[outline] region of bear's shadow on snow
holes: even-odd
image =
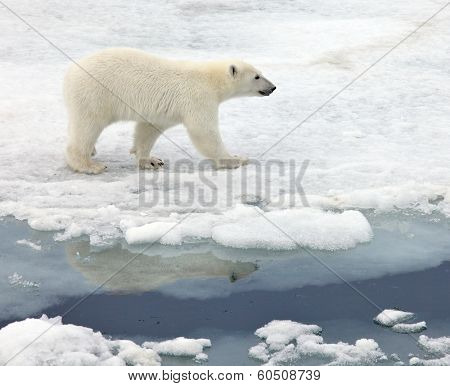
[[[227,278],[233,282],[249,275],[257,270],[257,265],[251,262],[232,261],[220,259],[210,252],[192,253],[183,253],[176,256],[168,257],[156,254],[134,253],[119,244],[109,249],[96,251],[91,248],[89,242],[84,240],[78,240],[66,244],[65,250],[69,264],[83,275],[87,280],[95,285],[101,285],[105,283],[102,288],[108,291],[118,293],[125,293],[148,292],[183,279],[220,278]],[[124,265],[132,259],[134,260],[123,269]]]

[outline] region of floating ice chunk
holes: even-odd
[[[431,353],[438,354],[450,354],[450,337],[446,337],[430,338],[425,335],[421,335],[418,340],[418,344],[427,351]]]
[[[193,215],[179,223],[172,221],[157,221],[137,227],[131,227],[125,230],[126,241],[131,244],[159,242],[163,244],[177,245],[189,238],[211,238],[219,244],[237,248],[259,248],[281,250],[295,249],[302,245],[316,249],[332,250],[352,248],[359,243],[371,241],[372,235],[372,230],[367,220],[360,212],[351,210],[340,213],[327,212],[319,209],[306,208],[298,209],[275,210],[271,212],[264,212],[265,219],[260,209],[252,206],[238,205],[236,207],[219,215],[204,214],[200,215]],[[125,222],[121,222],[121,226],[126,226]]]
[[[440,358],[421,359],[423,358],[414,357],[410,358],[409,364],[411,365],[434,366],[450,366],[450,355],[448,354]]]
[[[44,315],[39,319],[29,319],[9,324],[0,330],[0,364],[8,362],[9,365],[160,365],[160,356],[153,350],[141,347],[130,341],[124,340],[110,340],[106,338],[99,332],[95,332],[89,328],[69,324],[63,325],[61,317],[50,318]],[[28,344],[34,340],[33,344]]]
[[[177,243],[182,243],[178,233],[176,230],[177,222],[158,222],[160,221],[151,223],[138,227],[134,227],[127,230],[125,234],[125,238],[128,244],[152,243],[159,241],[162,237],[166,236],[171,232],[173,232],[171,239],[172,239],[174,244]],[[176,233],[176,240],[173,238]]]
[[[305,357],[314,356],[321,357],[328,362],[328,365],[368,365],[387,360],[386,356],[380,349],[377,343],[372,339],[367,339],[363,338],[356,341],[354,345],[342,342],[332,344],[323,342],[323,337],[300,337],[297,340],[296,354]]]
[[[422,332],[427,329],[427,326],[425,321],[421,321],[423,322],[413,323],[398,323],[391,327],[391,330],[398,333],[418,333]]]
[[[263,342],[262,342],[257,345],[250,348],[249,351],[249,357],[253,358],[260,361],[265,362],[269,361],[270,357],[270,355],[267,344]]]
[[[268,363],[274,365],[292,362],[300,360],[304,358],[316,357],[321,358],[329,365],[370,365],[386,361],[387,357],[380,349],[377,343],[372,339],[360,339],[356,341],[354,345],[342,342],[331,344],[324,343],[322,337],[316,337],[320,339],[310,339],[306,340],[301,344],[297,344],[294,349],[282,350],[279,355],[274,355]]]
[[[392,353],[389,357],[394,363],[394,365],[401,366],[405,365],[404,364],[404,363],[400,358],[398,354],[394,353]]]
[[[22,239],[21,240],[17,240],[16,243],[20,245],[24,245],[29,247],[35,250],[40,250],[42,249],[41,245],[34,243],[28,240]]]
[[[385,309],[373,319],[375,323],[387,327],[391,327],[396,324],[404,322],[414,317],[414,313],[399,310],[391,309]]]
[[[238,248],[259,248],[281,250],[296,249],[299,245],[316,249],[331,250],[346,249],[354,247],[359,243],[370,241],[373,235],[370,225],[365,217],[360,212],[352,210],[336,213],[310,208],[294,209],[278,210],[264,213],[264,217],[255,212],[256,216],[241,218],[235,222],[214,227],[212,231],[212,239],[222,245]]]
[[[208,339],[192,339],[181,337],[179,337],[174,339],[161,342],[144,342],[143,347],[151,349],[155,351],[161,355],[176,356],[180,356],[195,357],[200,354],[203,353],[203,349],[211,347],[211,341]]]
[[[196,355],[194,359],[197,362],[204,362],[208,360],[208,355],[205,353],[200,353]]]
[[[40,283],[24,279],[22,275],[21,275],[16,272],[15,271],[12,275],[8,276],[8,278],[10,285],[17,287],[30,288],[38,288],[40,287]]]
[[[418,340],[418,345],[427,352],[426,358],[422,359],[423,358],[414,357],[410,358],[410,365],[430,365],[428,366],[446,365],[446,366],[450,365],[450,337],[445,336],[436,338],[430,338],[425,335],[421,335]]]
[[[377,363],[387,361],[387,357],[381,350],[376,342],[371,339],[360,339],[356,341],[354,345],[346,343],[340,342],[333,344],[324,343],[322,336],[317,335],[321,333],[321,328],[315,325],[307,325],[286,320],[288,321],[273,321],[256,331],[255,334],[266,340],[249,349],[249,356],[260,361],[265,362],[269,365],[277,365],[297,363],[312,358],[316,358],[329,365],[368,365]]]
[[[393,353],[388,357],[394,361],[399,361],[401,360],[398,354],[394,353]]]
[[[72,223],[67,227],[66,227],[64,232],[56,234],[54,237],[55,241],[63,241],[79,237],[83,235],[88,235],[92,233],[93,229],[92,227],[88,226],[83,226],[76,223]]]
[[[264,326],[256,330],[255,335],[265,340],[270,350],[279,350],[298,337],[303,335],[320,334],[322,330],[318,325],[308,325],[288,320],[273,320]]]

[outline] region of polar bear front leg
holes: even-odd
[[[164,162],[160,159],[156,157],[151,157],[150,154],[151,149],[158,138],[161,134],[161,130],[158,129],[154,126],[149,123],[145,122],[138,122],[135,128],[134,143],[133,147],[129,152],[135,154],[138,165],[140,169],[157,169],[164,165]]]
[[[204,156],[212,160],[215,164],[216,168],[237,168],[248,163],[248,158],[244,157],[231,155],[226,149],[221,137],[217,121],[217,113],[205,115],[205,117],[186,120],[185,124],[190,138],[197,150]]]
[[[104,171],[107,168],[103,164],[96,162],[91,159],[92,154],[95,152],[95,144],[105,125],[100,123],[86,115],[82,118],[70,119],[69,124],[69,142],[66,151],[66,160],[71,169],[77,172],[92,174],[98,174]]]

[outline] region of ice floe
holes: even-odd
[[[303,246],[309,247],[314,249],[331,250],[346,249],[354,247],[359,243],[368,242],[372,237],[372,230],[366,218],[359,211],[346,211],[342,213],[335,213],[309,208],[269,212],[263,214],[264,216],[254,216],[241,219],[235,222],[214,227],[212,231],[212,239],[222,245],[238,248],[293,249]]]
[[[321,335],[321,327],[314,325],[308,325],[287,320],[274,320],[257,330],[255,334],[264,340],[264,341],[249,349],[249,356],[270,365],[303,364],[309,360],[313,359],[318,360],[327,365],[370,365],[387,362],[388,358],[373,339],[359,339],[353,344],[340,342],[336,343],[325,343]]]
[[[414,323],[403,323],[415,317],[415,314],[411,312],[408,312],[396,309],[385,309],[374,318],[373,320],[375,323],[384,327],[390,328],[393,332],[407,334],[418,333],[422,332],[427,329],[427,325],[425,321],[418,322]]]
[[[63,324],[61,317],[49,318],[44,315],[39,319],[28,319],[12,323],[0,329],[0,363],[12,365],[159,365],[161,361],[159,355],[153,350],[141,347],[128,340],[109,340],[99,332],[95,332],[89,328],[68,324]]]
[[[395,309],[386,309],[380,313],[374,318],[374,322],[385,327],[391,327],[396,324],[404,322],[413,318],[415,314],[411,312],[407,312]]]
[[[370,241],[373,235],[371,227],[367,220],[361,212],[351,210],[337,213],[310,208],[281,210],[270,212],[264,212],[260,209],[252,206],[239,205],[233,210],[221,216],[209,217],[210,226],[206,230],[195,226],[198,222],[198,215],[194,215],[183,220],[178,225],[176,221],[155,222],[136,227],[131,227],[126,230],[125,237],[129,244],[161,242],[159,243],[172,245],[181,244],[186,238],[193,239],[212,238],[216,243],[226,246],[237,248],[257,248],[277,250],[289,250],[298,248],[303,246],[315,249],[330,250],[346,249],[354,247],[358,244]]]
[[[172,340],[168,340],[161,342],[144,342],[142,346],[146,348],[149,348],[161,355],[174,356],[182,356],[193,357],[197,360],[207,360],[207,354],[203,353],[203,349],[211,347],[211,341],[208,339],[192,339],[181,337],[179,337]]]
[[[420,358],[415,356],[410,359],[409,363],[411,365],[446,366],[450,366],[450,337],[445,336],[436,338],[431,338],[425,335],[421,335],[418,340],[418,344],[425,352],[425,358]]]
[[[161,365],[161,355],[181,357],[191,357],[198,362],[207,361],[208,357],[203,351],[211,346],[211,341],[207,339],[192,339],[181,337],[170,340],[158,342],[145,342],[140,346],[129,340],[115,340],[107,338],[100,332],[96,332],[89,328],[70,324],[62,324],[62,317],[49,318],[45,314],[39,319],[31,318],[11,323],[0,330],[0,364],[18,365]]]
[[[304,335],[320,334],[322,330],[318,325],[307,325],[288,320],[274,320],[255,331],[255,335],[263,339],[264,339],[270,350],[279,350],[283,348],[297,337]]]
[[[435,1],[380,1],[370,5],[352,0],[341,2],[315,2],[306,8],[300,3],[251,1],[245,8],[238,2],[229,3],[154,0],[151,13],[147,2],[138,1],[132,9],[115,0],[110,7],[116,13],[100,16],[104,3],[99,1],[84,13],[66,0],[52,4],[53,14],[47,15],[48,1],[17,3],[16,12],[25,14],[57,44],[66,43],[75,59],[102,48],[110,38],[118,45],[140,48],[166,57],[208,59],[244,56],[277,84],[279,91],[265,100],[254,98],[230,101],[220,111],[223,140],[233,153],[247,155],[260,161],[263,170],[272,158],[286,165],[293,160],[298,166],[306,159],[311,160],[301,183],[310,205],[323,210],[372,209],[387,211],[410,209],[427,213],[438,211],[447,216],[450,212],[449,186],[450,140],[446,127],[449,111],[446,67],[450,57],[447,51],[433,49],[450,34],[441,20],[435,20],[433,34],[421,33],[405,43],[411,46],[378,65],[307,122],[274,147],[274,143],[311,112],[415,28],[418,22],[437,11]],[[134,227],[174,221],[171,215],[186,212],[186,207],[159,201],[147,206],[139,205],[139,182],[134,161],[128,153],[132,140],[132,124],[123,122],[105,130],[98,142],[96,158],[108,165],[108,172],[99,176],[87,176],[69,172],[64,161],[67,118],[64,111],[61,84],[69,63],[66,58],[32,34],[18,33],[8,14],[0,15],[2,27],[0,62],[2,77],[1,99],[0,217],[9,215],[28,222],[33,229],[59,231],[58,241],[85,234],[96,244],[124,237],[121,222],[132,222]],[[192,223],[167,243],[179,243],[187,237],[211,237],[210,220],[214,216],[215,238],[224,245],[277,248],[293,247],[282,235],[259,233],[262,219],[253,224],[243,217],[237,221],[236,228],[242,231],[234,243],[235,232],[225,213],[243,201],[243,194],[261,197],[254,202],[270,203],[266,209],[276,217],[287,216],[282,225],[298,241],[312,247],[347,248],[369,238],[367,225],[354,214],[336,216],[352,229],[347,236],[332,228],[333,240],[320,230],[312,235],[319,223],[314,220],[311,229],[288,210],[277,213],[275,201],[283,199],[287,208],[291,198],[296,198],[295,206],[300,204],[290,176],[278,173],[262,178],[249,166],[238,170],[212,172],[208,176],[219,198],[214,208],[201,207],[197,196],[189,207],[197,212],[196,226]],[[153,154],[165,157],[167,174],[176,176],[167,186],[159,182],[147,187],[148,196],[185,197],[189,188],[196,192],[209,189],[196,168],[201,157],[196,153],[184,129],[176,128],[165,133],[179,148],[162,137],[156,144]],[[187,156],[179,147],[192,155],[194,171],[175,171],[171,165]],[[147,228],[144,241],[160,233],[158,229]],[[244,170],[247,174],[245,178],[247,193],[229,187],[242,185]],[[260,30],[268,25],[273,33],[261,40]],[[258,181],[268,182],[270,193],[258,188]],[[59,22],[60,13],[71,20],[70,26]],[[127,23],[139,19],[142,14],[148,15],[145,23]],[[234,30],[240,39],[230,38],[229,30]],[[94,34],[98,39],[77,38]],[[128,235],[133,242],[137,240],[131,230]],[[206,232],[199,236],[199,226]],[[155,172],[146,175],[153,180]]]
[[[396,324],[391,327],[391,330],[398,333],[418,333],[422,332],[427,329],[427,325],[425,321],[421,321],[423,322],[413,323],[400,323]]]
[[[204,353],[199,353],[194,357],[194,361],[200,363],[204,362],[208,360],[208,355]]]

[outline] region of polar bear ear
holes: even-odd
[[[232,77],[235,77],[237,74],[237,69],[235,65],[234,64],[230,65],[229,70],[229,71]]]

